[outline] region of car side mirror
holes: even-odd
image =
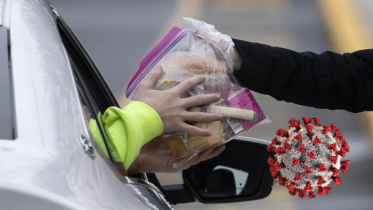
[[[183,178],[185,187],[190,189],[196,198],[203,203],[223,203],[244,201],[255,200],[267,197],[270,193],[272,189],[273,181],[269,168],[268,160],[269,156],[273,156],[273,153],[267,152],[267,147],[271,142],[258,139],[246,137],[239,137],[226,144],[226,148],[219,156],[206,161],[202,162],[183,171]]]

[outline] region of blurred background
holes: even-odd
[[[141,59],[161,38],[173,26],[181,26],[179,18],[183,16],[201,19],[216,26],[218,30],[235,38],[287,48],[297,51],[312,51],[318,53],[329,50],[343,53],[372,47],[373,33],[373,1],[367,0],[240,0],[160,0],[156,1],[148,0],[127,1],[123,0],[50,0],[75,32],[99,68],[122,107],[127,103],[124,93],[128,82],[136,70]],[[349,143],[352,151],[344,157],[352,162],[347,174],[342,174],[343,184],[335,187],[327,197],[318,195],[314,200],[291,197],[285,187],[276,186],[268,197],[262,200],[231,204],[205,204],[195,203],[176,205],[176,210],[193,209],[219,210],[228,209],[284,209],[288,210],[299,209],[373,210],[372,151],[373,115],[366,113],[353,114],[345,111],[333,111],[308,108],[284,102],[279,102],[268,96],[254,93],[255,98],[267,116],[273,121],[269,124],[260,125],[245,133],[246,136],[269,140],[273,138],[277,129],[287,127],[289,118],[322,117],[321,124],[326,125],[336,123]],[[158,174],[162,184],[182,183],[180,172],[175,174]]]

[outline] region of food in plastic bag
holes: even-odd
[[[193,30],[185,30],[174,26],[165,36],[144,58],[140,63],[139,69],[131,80],[127,88],[127,97],[131,99],[134,95],[139,84],[156,65],[161,65],[164,72],[162,77],[155,86],[155,89],[162,90],[168,89],[177,85],[182,81],[188,78],[198,75],[202,75],[206,77],[205,82],[197,86],[185,93],[182,97],[192,97],[196,95],[215,93],[220,95],[221,100],[214,104],[208,104],[204,106],[191,108],[190,111],[199,111],[215,113],[221,113],[224,117],[223,121],[190,123],[198,127],[212,131],[212,136],[206,137],[188,135],[187,133],[177,132],[163,136],[173,153],[180,161],[174,164],[174,167],[179,167],[198,153],[212,146],[217,146],[225,143],[231,140],[240,133],[251,128],[265,119],[266,117],[250,92],[247,88],[240,87],[233,75],[233,64],[229,57],[229,53],[233,53],[233,43],[224,51],[213,43],[195,34]]]

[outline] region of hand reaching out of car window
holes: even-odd
[[[216,102],[220,100],[220,96],[217,94],[203,94],[186,98],[181,98],[182,95],[189,90],[205,81],[205,77],[201,76],[197,76],[187,79],[176,86],[162,91],[153,89],[155,85],[162,75],[162,70],[161,66],[158,66],[153,69],[139,86],[133,100],[136,101],[140,101],[152,107],[159,115],[163,123],[164,129],[163,133],[168,133],[174,131],[181,131],[193,135],[204,136],[208,136],[212,135],[211,131],[194,126],[186,123],[186,121],[202,122],[223,120],[222,114],[197,112],[189,112],[187,109],[192,107],[199,106]]]

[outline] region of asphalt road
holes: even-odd
[[[188,8],[181,7],[178,1],[165,0],[157,1],[146,0],[130,1],[113,0],[109,1],[89,0],[50,0],[57,8],[80,39],[97,64],[115,95],[120,99],[129,80],[136,70],[141,59],[162,34],[166,33],[167,27],[180,16],[189,14],[175,14],[175,11],[182,11]],[[350,169],[346,174],[342,174],[343,184],[339,186],[334,186],[330,194],[325,197],[319,196],[315,199],[311,200],[290,196],[284,188],[280,186],[274,188],[273,192],[268,198],[258,201],[233,204],[205,205],[197,203],[177,205],[175,209],[311,209],[368,210],[373,208],[373,184],[371,138],[365,126],[366,119],[364,114],[354,114],[343,111],[333,111],[308,108],[284,102],[279,102],[268,96],[254,93],[256,99],[267,116],[271,119],[273,123],[257,126],[244,135],[269,140],[273,138],[277,129],[287,127],[288,120],[294,117],[299,119],[303,117],[322,117],[321,124],[326,125],[336,123],[350,144],[351,151],[345,158],[351,160]],[[252,0],[248,1],[236,0],[206,0],[204,1],[192,1],[188,6],[190,10],[196,11],[194,3],[198,2],[198,14],[193,13],[195,17],[216,25],[217,29],[236,38],[288,48],[297,51],[312,51],[318,53],[328,50],[333,50],[324,20],[316,1],[299,0],[295,1],[289,0]],[[174,182],[180,182],[180,173],[175,175],[161,174],[161,182],[167,184]],[[373,20],[370,10],[367,6],[358,7],[368,20]],[[367,1],[363,1],[365,5],[370,5]]]

